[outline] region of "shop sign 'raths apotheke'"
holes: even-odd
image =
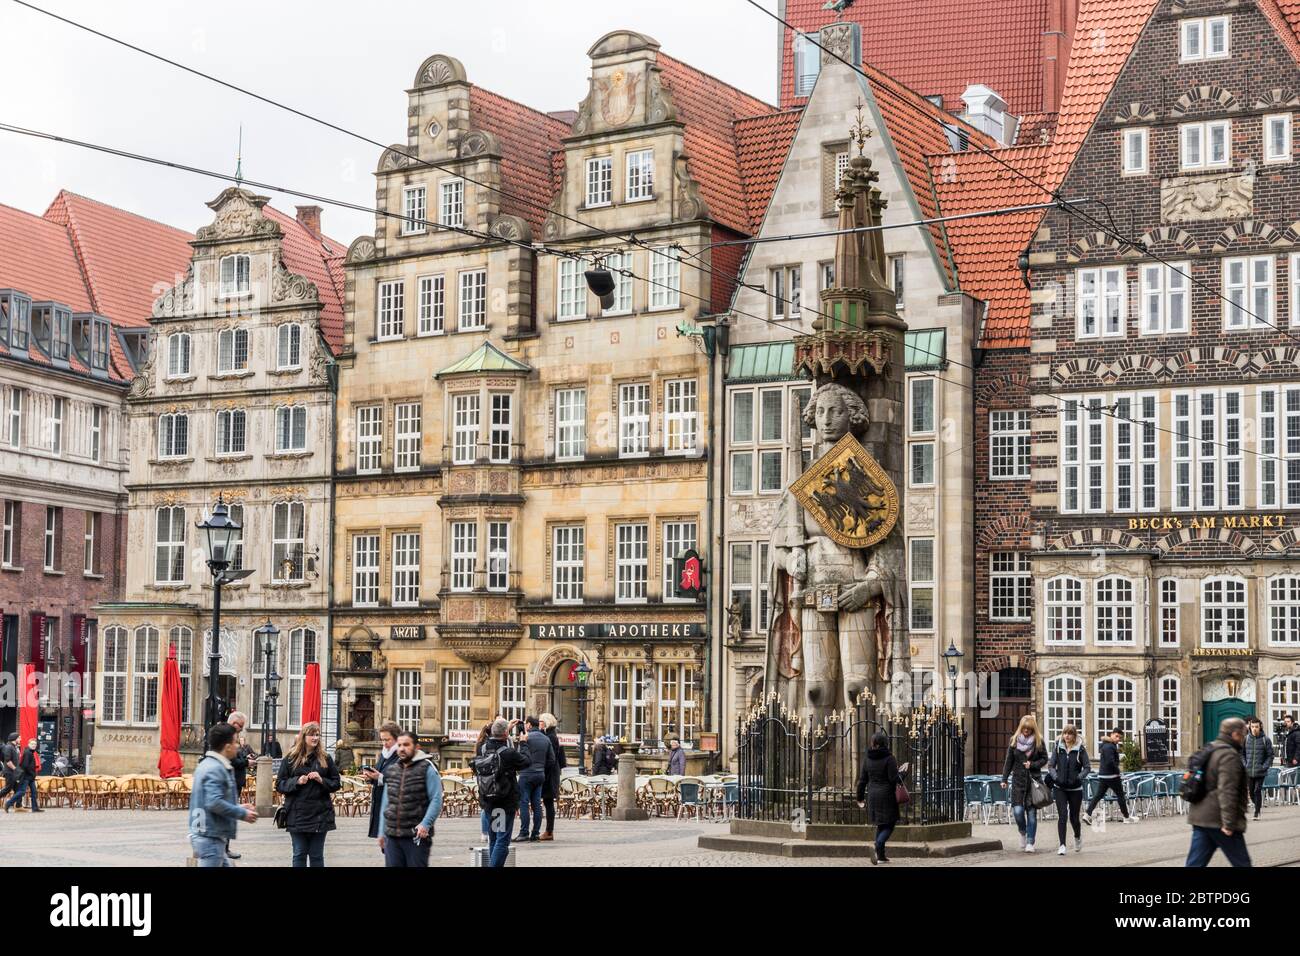
[[[644,623],[585,623],[533,624],[529,626],[529,635],[531,639],[554,640],[594,640],[599,641],[622,640],[697,640],[705,638],[703,625],[698,623],[664,623],[660,622]]]
[[[1128,519],[1128,531],[1168,531],[1184,529],[1224,529],[1241,531],[1267,529],[1280,529],[1286,526],[1288,515],[1271,513],[1264,514],[1188,515],[1165,515],[1149,517],[1132,517]]]

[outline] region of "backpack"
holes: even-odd
[[[507,781],[501,767],[500,748],[473,758],[470,763],[476,778],[478,798],[489,802],[504,797],[507,791]]]
[[[1180,788],[1180,797],[1189,804],[1196,804],[1203,800],[1207,793],[1205,773],[1209,758],[1212,752],[1218,748],[1221,742],[1213,741],[1198,751],[1189,759],[1187,769],[1183,776]]]

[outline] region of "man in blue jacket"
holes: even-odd
[[[382,823],[380,846],[384,853],[386,867],[422,868],[428,866],[433,826],[442,809],[443,795],[440,773],[430,757],[418,749],[413,732],[401,731],[397,738],[397,759],[384,768],[380,819]]]
[[[196,766],[189,806],[189,837],[200,868],[234,866],[226,854],[227,843],[235,838],[238,820],[254,823],[258,818],[253,805],[239,805],[232,761],[238,750],[238,737],[235,728],[224,722],[213,725],[208,738],[208,751]]]

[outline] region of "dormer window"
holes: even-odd
[[[119,329],[118,333],[121,342],[134,371],[139,370],[146,360],[148,356],[150,341],[150,331],[146,329]]]
[[[90,367],[93,372],[105,372],[108,364],[108,320],[91,314],[82,314],[73,317],[73,349],[78,359]]]
[[[246,255],[233,255],[224,257],[220,261],[220,294],[222,298],[246,296],[250,294],[250,257]]]
[[[38,345],[50,358],[67,363],[71,350],[71,311],[65,307],[54,303],[41,303],[33,305],[34,336]]]
[[[0,291],[0,343],[7,347],[22,350],[27,349],[30,324],[31,298],[12,290]]]
[[[1205,18],[1191,18],[1182,20],[1180,28],[1180,61],[1187,62],[1225,58],[1229,57],[1229,16],[1217,16]]]

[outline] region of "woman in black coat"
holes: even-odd
[[[543,799],[546,823],[545,833],[539,838],[544,841],[553,840],[553,832],[556,802],[558,797],[561,771],[566,765],[565,753],[556,730],[558,720],[553,714],[545,713],[540,716],[545,728],[544,733],[550,741],[556,758],[553,770],[548,770],[543,787]]]
[[[1049,758],[1033,717],[1025,716],[1021,720],[1009,744],[1002,777],[1003,788],[1010,787],[1009,799],[1020,836],[1022,850],[1033,854],[1037,825],[1037,809],[1032,806],[1029,796],[1031,781],[1041,781],[1041,771]]]
[[[862,766],[857,784],[857,800],[859,807],[866,806],[868,811],[868,821],[877,828],[872,858],[873,864],[890,862],[885,852],[887,842],[898,822],[900,815],[896,789],[908,767],[904,763],[900,768],[889,748],[889,739],[882,731],[873,735]]]
[[[285,796],[286,828],[291,836],[293,849],[292,866],[297,867],[322,867],[324,841],[328,831],[335,829],[335,816],[331,795],[341,787],[341,780],[334,762],[323,746],[319,724],[312,722],[303,727],[289,753],[281,762],[276,789]]]
[[[1084,783],[1091,769],[1089,757],[1074,724],[1067,724],[1055,745],[1047,766],[1053,789],[1058,815],[1058,855],[1066,855],[1067,818],[1073,829],[1075,850],[1081,853],[1082,845],[1080,814]]]

